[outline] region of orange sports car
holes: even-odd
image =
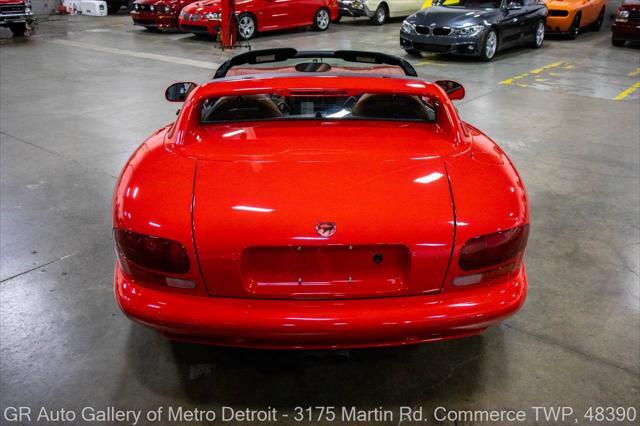
[[[562,33],[567,35],[571,39],[575,39],[581,30],[588,28],[594,31],[599,31],[604,20],[607,0],[544,0],[548,8],[547,29],[547,33]]]

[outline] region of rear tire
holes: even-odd
[[[486,35],[484,43],[482,47],[480,58],[481,60],[487,62],[491,61],[494,57],[498,49],[498,36],[497,32],[493,29],[489,29]]]
[[[602,7],[601,11],[600,12],[596,21],[591,24],[590,29],[595,32],[601,31],[600,30],[603,24],[605,16],[605,7]]]
[[[385,3],[379,5],[374,14],[370,19],[376,25],[382,25],[387,21],[388,17],[388,9]]]
[[[545,32],[545,23],[542,19],[536,25],[534,33],[534,39],[532,43],[529,45],[533,48],[540,48],[542,45],[544,40]]]
[[[312,28],[317,31],[324,31],[328,29],[330,25],[331,20],[330,19],[330,13],[328,9],[324,8],[321,8],[316,11],[314,15]]]
[[[26,23],[17,23],[15,24],[10,24],[9,27],[11,31],[15,37],[20,37],[25,35],[27,28]]]
[[[254,16],[248,13],[242,13],[238,18],[238,36],[240,40],[249,40],[255,37],[257,30],[257,24],[256,20]]]
[[[612,45],[618,47],[623,47],[625,44],[625,40],[612,38],[611,41]]]
[[[579,12],[578,12],[575,17],[569,30],[568,37],[571,40],[575,40],[579,34],[580,30],[581,13]]]

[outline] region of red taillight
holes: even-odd
[[[525,249],[528,237],[529,225],[527,224],[507,230],[473,238],[464,245],[459,256],[459,264],[461,269],[466,270],[475,270],[502,264],[514,258]]]
[[[495,233],[472,238],[466,243],[461,250],[458,263],[461,271],[477,271],[473,274],[459,276],[454,278],[453,284],[458,286],[474,284],[499,278],[510,274],[519,268],[527,242],[529,230],[528,224]]]
[[[189,271],[189,259],[186,250],[180,243],[166,239],[118,229],[114,229],[114,236],[119,257],[126,262],[131,262],[138,266],[156,271],[174,274],[183,274]]]

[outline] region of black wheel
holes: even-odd
[[[416,49],[409,48],[407,49],[403,49],[407,52],[406,53],[412,56],[420,56],[421,58],[421,55],[420,51]]]
[[[621,47],[625,45],[625,40],[612,38],[611,41],[612,45],[617,47]]]
[[[373,23],[377,25],[382,25],[387,21],[388,15],[388,10],[386,4],[382,3],[383,4],[380,4],[376,10],[374,15],[370,18]]]
[[[486,34],[485,38],[480,55],[480,59],[487,62],[492,60],[496,53],[498,48],[498,36],[497,32],[493,29],[489,29]]]
[[[591,24],[590,29],[595,32],[601,31],[600,30],[603,24],[605,16],[605,7],[602,7],[598,16],[597,20]]]
[[[342,17],[341,15],[338,15],[336,19],[332,22],[337,23],[339,23],[341,21]]]
[[[27,28],[25,23],[16,23],[14,24],[10,24],[9,27],[14,36],[19,37],[24,36],[25,33]]]
[[[324,8],[320,8],[315,12],[313,20],[313,24],[312,26],[314,30],[319,31],[324,31],[329,28],[330,22],[330,14],[328,9]]]
[[[580,31],[581,12],[578,12],[575,17],[569,30],[568,37],[569,39],[574,40],[576,39]]]
[[[107,3],[107,8],[108,14],[117,14],[120,9],[122,5],[123,4],[119,1],[115,2],[111,2]]]
[[[541,19],[536,25],[534,31],[534,38],[533,42],[529,45],[534,48],[540,48],[542,45],[544,40],[545,32],[545,22]]]
[[[238,18],[238,35],[241,40],[249,40],[255,37],[257,30],[257,25],[256,20],[254,16],[248,13],[242,13]]]

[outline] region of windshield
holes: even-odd
[[[322,119],[331,120],[362,119],[373,120],[390,120],[436,122],[435,107],[430,99],[412,95],[364,93],[353,96],[342,93],[296,93],[285,96],[278,94],[267,94],[225,96],[205,99],[201,105],[201,124],[226,122],[268,120]]]
[[[369,74],[384,75],[395,75],[404,76],[405,73],[401,67],[387,64],[363,63],[358,63],[346,61],[338,58],[293,58],[288,60],[261,64],[249,64],[236,66],[232,68],[227,72],[226,76],[232,76],[267,73],[326,73],[324,74],[339,73]]]
[[[245,52],[226,61],[217,69],[214,78],[220,78],[237,75],[268,73],[347,73],[412,76],[417,78],[417,73],[411,64],[404,59],[382,53],[348,50],[326,51],[300,51],[290,48],[280,48],[276,49],[267,49]]]
[[[473,9],[494,8],[500,8],[501,4],[501,1],[479,0],[438,0],[437,5],[446,7],[463,8]]]

